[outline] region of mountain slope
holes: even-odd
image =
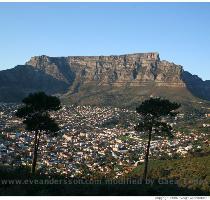
[[[191,93],[198,97],[202,99],[209,100],[210,100],[210,81],[204,81],[196,75],[192,75],[192,74],[186,71],[183,71],[182,75],[182,79],[186,84],[186,86]]]
[[[167,186],[167,181],[171,180],[173,185],[175,183],[180,187],[184,188],[192,189],[194,190],[199,189],[206,193],[210,194],[210,187],[209,183],[210,179],[210,157],[208,156],[204,156],[200,157],[189,157],[180,159],[172,160],[151,160],[148,171],[148,179],[155,179],[153,180],[159,179],[160,183],[164,184],[164,182]],[[137,167],[129,174],[128,173],[128,177],[132,178],[137,177],[142,177],[143,175],[144,165],[141,165]]]
[[[23,97],[25,97],[28,93],[38,91],[44,91],[49,94],[53,94],[66,92],[69,85],[62,81],[55,79],[51,76],[44,73],[42,71],[36,70],[30,66],[25,65],[21,65],[9,70],[5,70],[0,72],[0,102],[17,102],[21,101]]]

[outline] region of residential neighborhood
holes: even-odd
[[[136,112],[131,110],[109,107],[85,106],[63,106],[61,110],[51,113],[51,117],[55,118],[60,128],[59,132],[55,135],[43,134],[39,145],[37,169],[44,174],[57,174],[70,177],[93,178],[97,176],[116,178],[120,177],[128,173],[130,169],[142,164],[144,161],[145,150],[147,142],[147,138],[144,133],[138,132],[134,129],[135,125],[140,118]],[[19,106],[16,104],[0,104],[0,164],[15,166],[30,166],[32,162],[34,133],[25,131],[24,127],[21,120],[15,117],[15,113]],[[187,156],[189,152],[200,151],[203,145],[209,146],[208,134],[200,132],[191,132],[187,134],[180,131],[173,131],[174,138],[158,135],[154,136],[151,142],[151,146],[150,159],[167,159]],[[173,127],[185,118],[184,113],[179,113],[174,122],[170,122]]]

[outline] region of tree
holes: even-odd
[[[35,134],[34,141],[33,157],[32,164],[31,172],[34,174],[36,168],[37,156],[39,145],[41,134],[54,134],[54,136],[59,129],[59,128],[57,124],[54,119],[50,117],[49,112],[50,111],[55,111],[60,109],[61,108],[60,101],[57,97],[51,96],[46,95],[44,92],[36,92],[38,93],[28,94],[30,95],[22,100],[22,101],[25,105],[19,108],[16,113],[16,116],[24,119],[23,122],[26,126],[25,129],[34,133]]]
[[[174,112],[182,105],[174,102],[170,102],[170,101],[166,99],[155,98],[151,98],[149,99],[144,101],[141,105],[136,108],[137,114],[138,112],[141,116],[141,120],[137,125],[135,128],[137,131],[142,132],[148,134],[148,141],[146,150],[145,155],[145,164],[143,178],[144,182],[146,180],[147,176],[148,163],[149,159],[150,144],[152,137],[153,134],[162,135],[163,133],[171,137],[173,136],[171,130],[172,132],[172,127],[167,123],[163,121],[163,117],[170,116],[174,117],[177,113],[178,112]]]

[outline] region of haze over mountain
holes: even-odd
[[[105,105],[121,105],[129,106],[151,96],[161,96],[180,101],[192,101],[198,98],[210,101],[210,81],[203,81],[198,77],[184,70],[182,66],[167,61],[161,60],[158,53],[154,52],[150,53],[139,53],[122,55],[102,56],[77,56],[61,57],[37,56],[33,57],[23,65],[19,65],[12,69],[0,71],[0,102],[20,102],[22,98],[31,92],[38,91],[44,91],[49,94],[59,95],[64,102],[69,103]]]

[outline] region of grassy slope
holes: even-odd
[[[140,102],[148,98],[152,95],[153,96],[159,96],[167,98],[173,101],[180,102],[182,105],[183,109],[191,110],[192,107],[197,108],[201,108],[201,106],[210,107],[210,102],[204,101],[199,99],[195,97],[185,88],[179,88],[173,87],[175,88],[161,87],[148,86],[136,87],[128,87],[130,86],[125,87],[99,86],[86,85],[86,86],[81,87],[79,93],[72,94],[68,93],[62,97],[62,101],[67,104],[71,104],[73,103],[85,105],[111,106],[121,107],[125,107],[134,109]],[[201,100],[204,104],[198,104]]]
[[[207,192],[210,194],[210,156],[205,156],[201,157],[191,157],[182,159],[172,160],[158,160],[152,161],[149,163],[149,167],[148,178],[154,179],[177,180],[178,186],[180,187],[194,190],[197,189]],[[141,177],[143,173],[143,171],[144,165],[142,165],[137,167],[127,176],[132,177]]]

